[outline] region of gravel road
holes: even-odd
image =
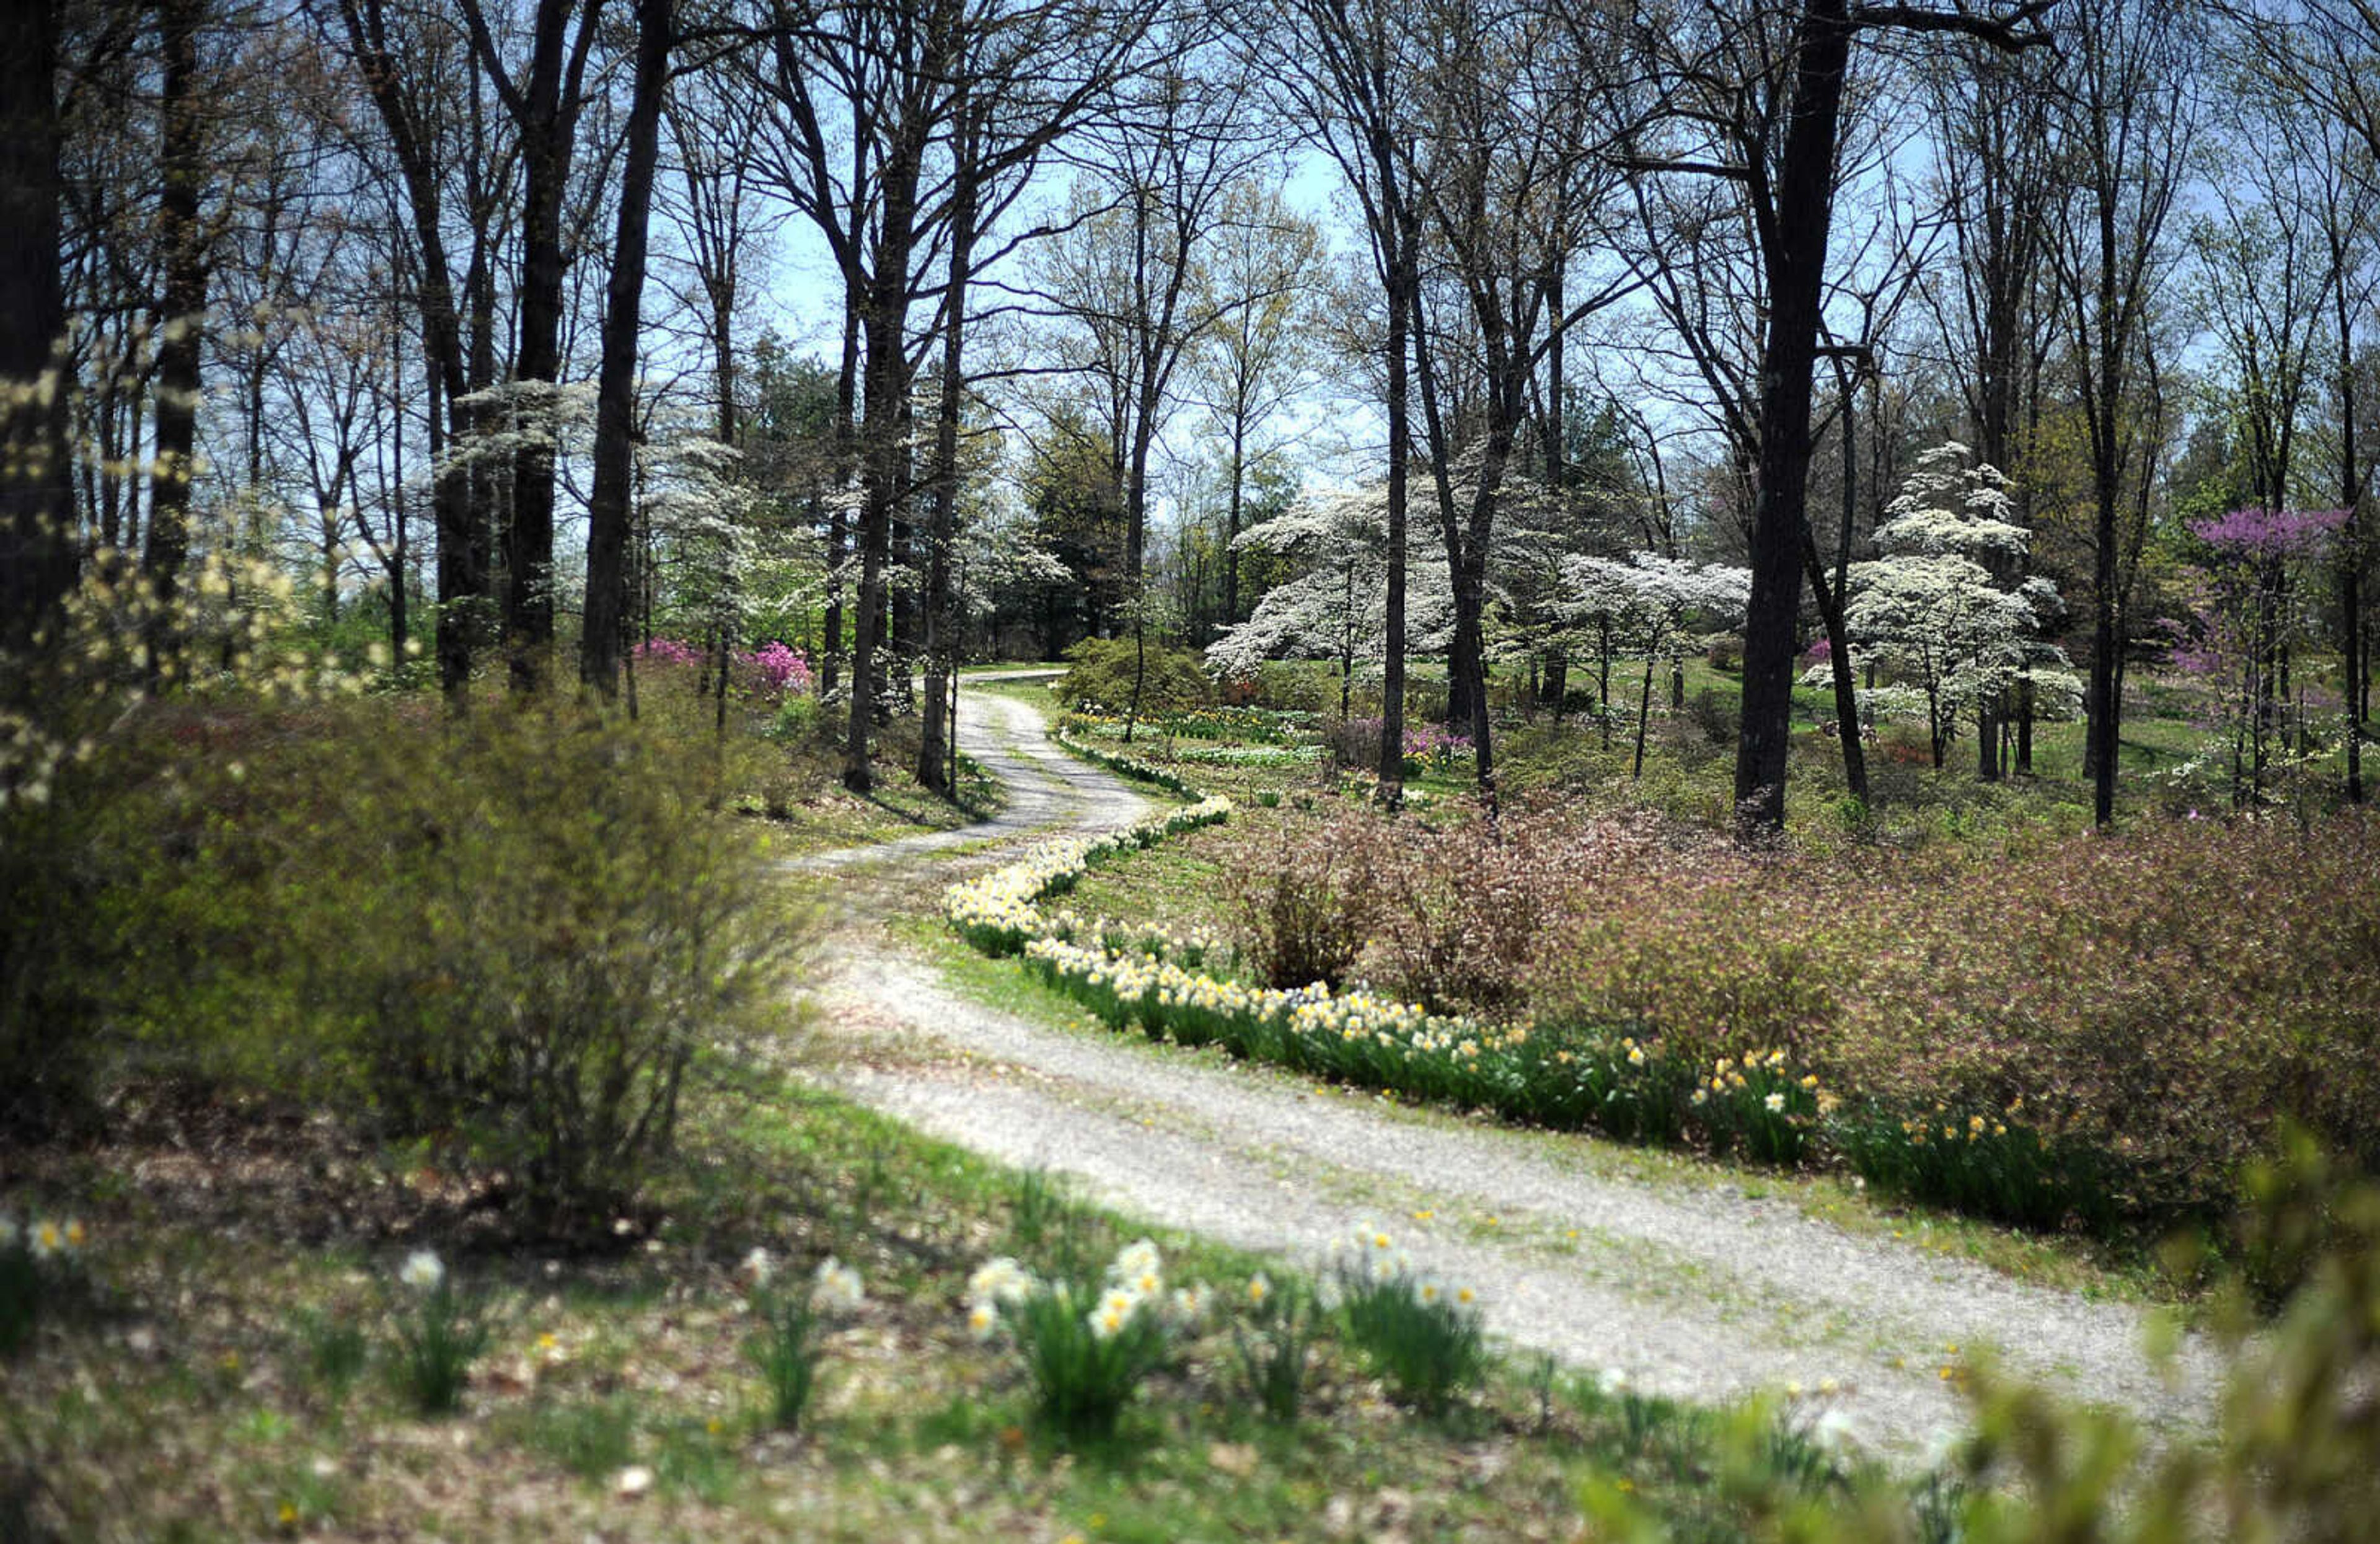
[[[870,1105],[1001,1161],[1070,1175],[1093,1198],[1157,1222],[1311,1267],[1335,1241],[1367,1224],[1389,1230],[1419,1268],[1479,1289],[1490,1330],[1510,1346],[1678,1397],[1706,1401],[1799,1386],[1815,1410],[1838,1409],[1856,1438],[1882,1454],[1911,1458],[1945,1438],[1963,1418],[1955,1369],[1982,1353],[2084,1399],[2128,1407],[2166,1431],[2202,1428],[2212,1407],[2216,1359],[2192,1340],[2162,1369],[2143,1352],[2145,1310],[2029,1285],[1906,1241],[1855,1235],[1762,1195],[1756,1181],[1639,1161],[1591,1139],[1485,1126],[1220,1060],[1089,1032],[1058,1031],[978,1006],[880,941],[870,891],[856,886],[834,970],[818,993],[841,1088]],[[962,744],[1011,785],[1003,816],[976,827],[813,860],[820,869],[1130,821],[1146,801],[1042,741],[1038,715],[1022,703],[980,694],[962,699]]]

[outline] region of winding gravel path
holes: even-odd
[[[1160,1223],[1311,1266],[1330,1243],[1368,1223],[1387,1228],[1420,1268],[1479,1288],[1491,1331],[1510,1344],[1673,1396],[1707,1402],[1796,1383],[1840,1411],[1860,1441],[1886,1454],[1915,1455],[1959,1425],[1963,1408],[1946,1370],[1984,1351],[2078,1397],[2128,1407],[2165,1430],[2201,1428],[2211,1407],[2215,1358],[2194,1341],[2162,1372],[2143,1352],[2143,1310],[2028,1285],[1900,1241],[1854,1235],[1726,1182],[1645,1178],[1646,1166],[1590,1139],[1479,1125],[1220,1060],[1095,1033],[1059,1032],[986,1009],[946,990],[931,970],[873,942],[867,893],[857,892],[834,972],[820,991],[841,1087],[865,1102],[993,1158],[1073,1175],[1094,1198]],[[1131,820],[1144,800],[1040,740],[1038,715],[1022,703],[979,694],[962,700],[962,745],[1010,784],[1010,804],[998,821],[812,862],[822,869],[1058,829],[1093,829]]]

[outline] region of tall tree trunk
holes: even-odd
[[[1380,800],[1390,809],[1402,804],[1403,773],[1409,475],[1412,444],[1408,365],[1418,262],[1417,230],[1395,196],[1394,152],[1384,131],[1374,136],[1372,148],[1377,173],[1383,182],[1383,212],[1390,228],[1382,247],[1390,258],[1386,353],[1387,482],[1388,524],[1384,606],[1384,670],[1381,738],[1378,761]]]
[[[1767,256],[1771,314],[1762,349],[1759,421],[1759,472],[1750,547],[1752,587],[1746,619],[1742,702],[1734,791],[1738,829],[1747,834],[1781,829],[1790,741],[1792,676],[1801,593],[1812,385],[1831,209],[1836,139],[1852,29],[1845,0],[1805,0],[1799,27],[1793,99],[1773,195],[1777,225]]]
[[[2117,621],[2118,555],[2116,535],[2116,511],[2119,494],[2111,463],[2102,468],[2095,479],[2094,647],[2086,708],[2086,760],[2093,783],[2094,823],[2105,828],[2112,820],[2118,741],[2117,656],[2119,646]]]
[[[561,213],[571,170],[586,64],[602,0],[536,0],[527,78],[516,84],[507,73],[479,0],[461,0],[480,63],[496,83],[517,131],[523,192],[515,365],[516,383],[549,395],[560,381],[562,323],[567,270]],[[519,414],[526,441],[514,458],[505,542],[506,574],[504,622],[509,679],[516,691],[534,690],[542,681],[555,628],[552,584],[556,459],[552,442],[553,404],[546,400]]]
[[[1231,477],[1227,507],[1227,535],[1223,555],[1223,625],[1230,627],[1239,623],[1239,556],[1236,544],[1243,519],[1245,476],[1244,456],[1246,432],[1246,416],[1244,411],[1235,413],[1232,426]]]
[[[2347,795],[2352,804],[2364,800],[2362,757],[2362,716],[2365,691],[2361,674],[2363,664],[2361,577],[2362,488],[2358,468],[2355,425],[2355,371],[2343,275],[2337,281],[2339,346],[2338,371],[2341,396],[2339,468],[2341,505],[2347,514],[2340,532],[2338,579],[2343,624],[2342,655],[2346,675],[2343,704],[2347,716]]]
[[[659,131],[674,31],[673,0],[637,0],[638,41],[612,272],[608,280],[601,341],[587,557],[587,590],[580,650],[580,679],[607,700],[615,696],[626,621],[626,566],[634,465],[636,379],[652,187],[658,162]]]
[[[54,79],[57,48],[57,6],[42,0],[0,10],[0,655],[19,654],[52,620],[79,577],[68,428],[65,303],[61,275],[61,130]],[[0,700],[30,686],[24,672],[9,670]]]
[[[1809,538],[1805,526],[1803,565],[1817,602],[1829,650],[1830,674],[1847,791],[1865,804],[1869,795],[1853,668],[1850,655],[1842,599],[1840,590],[1829,585],[1813,537]]]
[[[905,142],[884,172],[874,271],[867,288],[864,317],[864,497],[858,538],[860,569],[843,781],[851,793],[867,794],[872,786],[868,733],[883,689],[879,654],[886,619],[887,572],[892,523],[904,488],[905,403],[908,390],[905,332],[918,151]]]
[[[861,346],[860,295],[853,290],[847,294],[836,390],[836,427],[839,486],[828,505],[825,551],[826,597],[822,620],[823,640],[820,678],[821,698],[832,694],[845,659],[845,568],[851,551],[848,492],[860,479],[858,398]]]
[[[948,285],[944,299],[944,334],[932,469],[923,642],[927,664],[917,774],[920,784],[954,799],[957,791],[953,768],[956,749],[954,732],[945,745],[945,722],[955,711],[960,618],[952,577],[957,536],[958,452],[965,380],[964,371],[965,323],[977,220],[978,188],[969,168],[960,167],[953,195]],[[968,123],[964,95],[957,110],[962,125]]]
[[[200,101],[198,34],[207,0],[165,0],[158,8],[164,70],[160,91],[162,185],[160,237],[165,278],[157,316],[155,456],[152,476],[151,521],[142,564],[160,603],[160,623],[151,630],[149,669],[153,677],[167,673],[177,661],[182,643],[173,615],[180,577],[188,556],[206,296],[206,237],[199,218],[204,177],[204,109]]]

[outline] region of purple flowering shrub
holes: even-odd
[[[808,661],[783,642],[772,640],[753,650],[732,652],[730,682],[740,690],[766,705],[775,706],[786,699],[810,696],[815,679]],[[634,652],[638,666],[649,669],[699,669],[706,661],[706,650],[692,641],[659,636],[638,645]]]
[[[1402,731],[1402,752],[1409,772],[1426,769],[1442,775],[1452,772],[1463,760],[1473,754],[1472,738],[1427,723],[1407,724]],[[1330,739],[1335,760],[1342,766],[1371,767],[1377,763],[1382,723],[1378,716],[1347,719],[1332,729]]]

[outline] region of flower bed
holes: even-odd
[[[1220,822],[1228,818],[1233,806],[1228,798],[1210,797],[1186,808],[1161,812],[1099,836],[1056,839],[1038,844],[1018,859],[976,878],[947,887],[942,897],[945,920],[975,947],[993,955],[1014,954],[1048,930],[1036,903],[1069,890],[1087,869],[1111,855],[1143,848],[1178,833]]]
[[[1151,784],[1185,797],[1197,798],[1198,791],[1184,779],[1168,769],[1134,758],[1097,748],[1069,736],[1062,731],[1053,731],[1050,736],[1052,742],[1072,754],[1130,780]]]

